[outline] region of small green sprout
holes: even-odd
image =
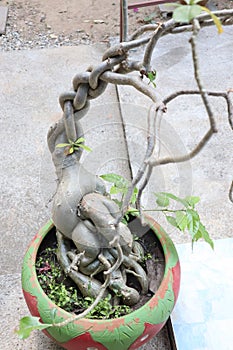
[[[56,145],[57,148],[61,148],[65,147],[65,154],[68,155],[72,154],[76,151],[77,151],[81,148],[89,152],[92,151],[91,148],[85,145],[84,144],[85,140],[82,136],[75,141],[73,141],[69,139],[69,143],[61,143]]]

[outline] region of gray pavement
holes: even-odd
[[[14,335],[14,329],[18,324],[19,318],[28,313],[21,291],[20,280],[21,263],[28,243],[39,229],[50,217],[50,206],[49,201],[55,189],[56,179],[52,163],[46,145],[46,136],[49,126],[61,117],[61,112],[58,102],[58,97],[61,92],[68,91],[75,73],[85,70],[92,63],[99,63],[105,47],[100,45],[1,53],[0,78],[0,95],[1,169],[0,186],[1,190],[0,231],[0,261],[1,265],[0,286],[0,309],[2,316],[0,322],[0,349],[11,349],[56,350],[61,349],[39,332],[23,342]],[[202,196],[202,203],[199,207],[204,222],[214,238],[222,238],[232,236],[232,205],[228,200],[228,190],[232,177],[232,153],[233,145],[232,132],[227,122],[224,101],[217,100],[213,101],[218,123],[219,134],[212,139],[203,152],[190,162],[180,166],[166,166],[156,171],[143,200],[146,206],[153,206],[151,193],[156,190],[165,190],[180,194],[193,194]],[[146,126],[146,115],[149,103],[131,88],[122,87],[118,88],[122,112],[121,116],[115,86],[109,86],[106,92],[92,103],[92,108],[82,122],[87,143],[94,151],[82,159],[89,169],[99,174],[109,172],[119,172],[128,178],[134,173],[142,158]],[[195,84],[188,72],[192,71],[188,35],[162,38],[153,60],[153,64],[158,71],[157,88],[162,95],[167,95],[177,89],[190,88]],[[233,28],[229,26],[219,38],[214,29],[204,30],[200,37],[199,46],[202,52],[201,59],[203,76],[208,88],[216,90],[233,88],[233,51],[232,40]],[[181,152],[192,146],[206,125],[200,101],[187,98],[171,105],[173,114],[169,111],[162,125],[162,153],[174,153],[175,148]],[[169,350],[166,334],[162,335],[142,349],[162,349]],[[170,233],[177,243],[188,240],[184,237],[178,237],[171,229]],[[126,136],[125,142],[122,118],[125,126]],[[130,158],[130,167],[128,160],[128,153]],[[134,52],[139,56],[141,52]]]

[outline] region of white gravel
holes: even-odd
[[[42,15],[39,24],[35,21],[35,22],[26,20],[28,14],[25,14],[25,20],[22,27],[22,17],[19,21],[19,12],[16,6],[10,5],[9,9],[6,28],[6,33],[0,36],[0,51],[22,50],[35,48],[40,49],[51,47],[70,46],[81,44],[90,44],[91,42],[89,35],[82,30],[76,30],[68,35],[66,35],[63,33],[53,33],[50,26],[46,25],[46,24]],[[37,13],[35,9],[35,16]],[[33,13],[32,16],[33,19]]]

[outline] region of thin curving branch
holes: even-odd
[[[151,99],[158,106],[162,104],[161,98],[160,97],[158,93],[152,88],[148,85],[144,83],[140,77],[136,76],[132,76],[121,74],[115,72],[111,72],[107,71],[101,75],[100,79],[108,83],[110,83],[118,85],[129,85],[133,87],[137,90],[145,95]]]
[[[207,94],[205,89],[204,89],[199,70],[199,61],[197,53],[197,45],[196,41],[198,33],[199,33],[200,27],[199,23],[197,19],[193,19],[193,35],[192,35],[190,40],[192,51],[192,56],[194,68],[194,74],[200,93],[202,99],[208,115],[210,123],[211,128],[214,134],[215,133],[217,132],[216,125],[214,118],[213,112],[208,98],[208,94]]]
[[[154,167],[158,165],[163,165],[173,163],[179,163],[187,161],[191,159],[199,153],[207,143],[210,139],[212,137],[213,133],[212,129],[209,129],[202,139],[194,149],[189,153],[185,155],[177,157],[171,158],[173,157],[167,157],[163,159],[157,160],[148,160],[148,164],[152,165]]]
[[[233,182],[232,180],[231,186],[229,192],[229,198],[232,203],[233,203]]]
[[[161,121],[160,120],[162,115],[165,111],[165,109],[164,105],[160,105],[158,108],[156,105],[152,105],[150,108],[148,115],[147,138],[147,147],[144,159],[141,165],[132,181],[131,185],[130,185],[126,194],[123,201],[121,213],[120,214],[117,218],[117,223],[119,223],[122,219],[129,206],[129,205],[134,189],[136,186],[144,176],[145,172],[149,175],[148,179],[148,181],[150,176],[148,172],[147,171],[148,165],[146,161],[149,157],[150,158],[154,151],[156,145],[155,130],[156,124]]]
[[[206,91],[206,94],[209,96],[216,97],[220,97],[224,98],[227,104],[228,120],[231,128],[233,129],[233,105],[230,98],[230,93],[232,92],[231,88],[230,90],[226,92],[222,91]],[[200,95],[200,91],[198,90],[181,90],[173,93],[164,99],[163,102],[166,105],[174,99],[182,95]]]
[[[185,155],[177,157],[167,157],[161,160],[152,158],[147,161],[151,166],[155,166],[164,164],[175,163],[183,162],[189,160],[198,154],[210,139],[214,133],[217,133],[216,125],[213,113],[211,108],[207,91],[204,89],[203,84],[200,77],[199,66],[199,62],[197,54],[196,42],[196,38],[199,32],[200,28],[198,20],[194,18],[193,23],[193,33],[190,40],[191,45],[192,49],[192,56],[194,71],[194,75],[198,86],[198,90],[201,97],[209,118],[210,128],[195,148],[189,153]],[[183,93],[184,92],[179,92],[169,96],[171,97],[164,100],[168,103],[172,99]]]

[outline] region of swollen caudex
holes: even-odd
[[[141,287],[141,293],[146,294],[148,290],[148,280],[144,270],[139,263],[143,255],[142,253],[143,248],[137,249],[139,242],[135,243],[128,227],[122,223],[116,224],[116,219],[119,214],[119,208],[117,204],[107,197],[104,184],[100,178],[86,170],[80,162],[81,148],[70,155],[66,155],[63,148],[57,148],[56,144],[68,142],[63,118],[50,129],[48,136],[48,144],[56,170],[58,178],[58,184],[53,203],[52,218],[57,231],[58,247],[58,260],[65,272],[76,284],[82,295],[96,297],[100,291],[103,284],[96,278],[96,274],[101,274],[103,280],[109,278],[108,288],[120,295],[124,304],[133,305],[139,301],[140,293],[134,288],[127,286],[127,274],[133,274],[137,278]],[[77,138],[83,134],[80,124],[76,121]]]

